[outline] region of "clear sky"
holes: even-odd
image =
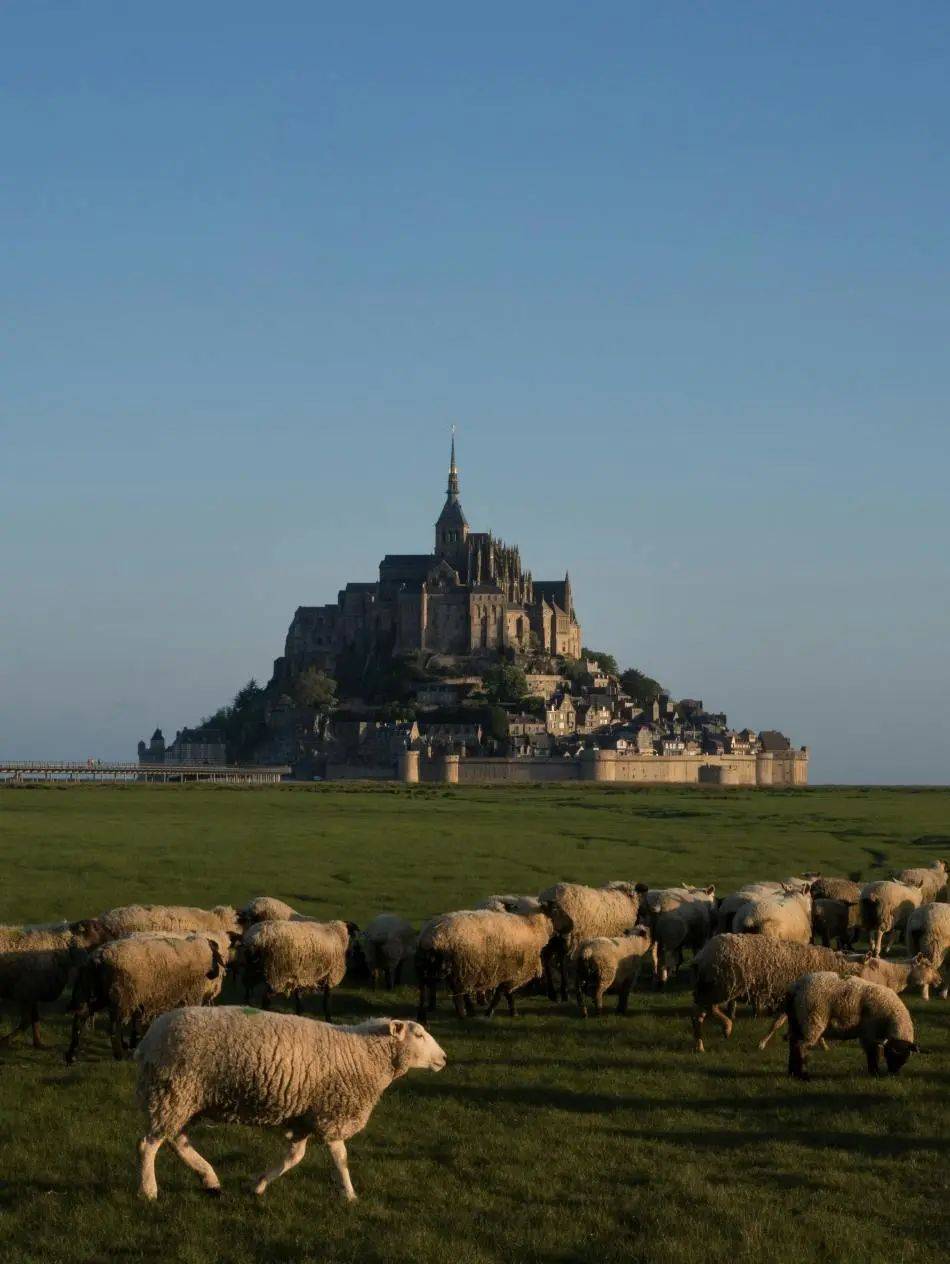
[[[813,749],[812,780],[950,782],[950,345],[950,4],[934,3],[683,3],[277,4],[10,0],[0,10],[0,409],[0,755],[133,757],[137,738],[197,721],[253,676],[266,681],[296,605],[330,601],[347,579],[372,579],[383,552],[426,550],[443,499],[450,423],[457,422],[463,503],[470,522],[516,543],[538,579],[571,573],[585,640],[753,728],[777,727]]]

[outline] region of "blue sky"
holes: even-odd
[[[1,9],[0,527],[5,542],[0,607],[0,754],[123,757],[158,724],[173,732],[226,700],[250,676],[267,679],[295,606],[331,600],[346,579],[372,579],[383,552],[426,549],[444,492],[449,424],[458,423],[463,505],[471,523],[517,543],[538,578],[571,572],[585,639],[752,727],[779,727],[812,748],[814,781],[950,781],[950,596],[947,399],[950,394],[950,8],[945,4],[403,4],[224,3],[139,5],[12,0]]]

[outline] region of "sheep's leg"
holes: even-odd
[[[39,1031],[40,1018],[38,1004],[34,1002],[30,1005],[29,1018],[32,1034],[32,1041],[34,1049],[44,1049],[50,1047],[41,1039]]]
[[[79,1048],[81,1029],[90,1018],[88,1006],[84,1005],[74,1012],[72,1021],[71,1038],[65,1057],[66,1064],[71,1065],[74,1061]]]
[[[253,1193],[259,1196],[264,1193],[268,1185],[294,1167],[304,1158],[309,1137],[297,1138],[292,1137],[287,1151],[279,1163],[262,1174],[252,1186]]]
[[[794,1077],[806,1081],[810,1078],[806,1069],[807,1057],[809,1046],[792,1030],[789,1038],[788,1061],[788,1074]]]
[[[329,983],[323,985],[323,1008],[325,1021],[331,1022],[331,1002],[330,997],[331,989]]]
[[[549,943],[542,952],[543,978],[548,999],[552,1002],[557,1002],[557,993],[554,985],[552,963],[554,952],[553,946]]]
[[[403,965],[403,960],[401,959],[396,965],[393,974],[393,981],[395,986],[398,987],[401,985],[401,980]]]
[[[511,985],[503,985],[503,989],[508,1005],[509,1017],[513,1018],[517,1017],[515,990]]]
[[[182,1131],[177,1137],[169,1138],[169,1143],[177,1155],[185,1165],[198,1174],[201,1180],[202,1186],[209,1195],[220,1196],[222,1192],[219,1179],[211,1164],[205,1159],[192,1147],[186,1134]]]
[[[568,977],[567,954],[567,945],[561,940],[558,951],[558,962],[561,978],[560,1000],[563,1002],[568,1002]]]
[[[293,995],[295,1012],[299,1017],[302,1013],[302,1002],[300,988],[295,989]]]
[[[503,985],[499,984],[495,989],[490,1000],[485,1012],[485,1017],[489,1018],[493,1017],[494,1012],[497,1006],[503,991]]]
[[[694,1052],[705,1052],[703,1040],[703,1026],[706,1016],[707,1011],[704,1007],[698,1004],[694,1004],[691,1018],[691,1022],[694,1040]]]
[[[875,1042],[862,1042],[867,1061],[868,1072],[873,1076],[880,1075],[880,1046]]]
[[[110,1037],[113,1053],[114,1060],[123,1060],[125,1053],[125,1048],[122,1033],[122,1025],[114,1009],[110,1007]]]
[[[463,994],[453,990],[452,1000],[455,1012],[457,1018],[464,1021],[467,1016],[467,1012],[465,1002],[465,998]]]
[[[604,1010],[604,999],[605,989],[599,981],[596,986],[593,998],[594,1009],[596,1017],[602,1017]]]
[[[428,1008],[435,1011],[437,1003],[437,981],[430,981],[428,988]]]
[[[579,1009],[582,1017],[586,1019],[588,1016],[588,1009],[585,994],[580,979],[578,979],[576,985],[576,996]],[[555,995],[553,999],[557,1000]]]
[[[734,1020],[729,1015],[719,1004],[712,1004],[709,1011],[722,1027],[724,1036],[727,1039],[731,1037],[733,1030]]]
[[[393,986],[393,976],[391,968],[388,964],[384,969],[384,985],[387,990],[391,990]]]
[[[266,983],[265,985],[262,997],[262,1008],[265,1010],[269,1010],[272,1004],[273,998],[275,994]]]
[[[140,1158],[140,1174],[139,1195],[149,1200],[155,1200],[159,1194],[155,1174],[155,1156],[166,1138],[149,1134],[139,1140],[138,1147]]]
[[[621,1015],[626,1015],[628,1011],[628,1005],[630,992],[632,988],[634,980],[631,978],[621,985],[618,995],[617,1009],[617,1013]]]
[[[129,1049],[134,1050],[137,1046],[139,1039],[137,1023],[137,1016],[133,1014],[130,1025],[129,1038]]]
[[[783,1010],[776,1015],[768,1032],[759,1042],[758,1047],[760,1050],[764,1050],[772,1038],[787,1022],[787,1015]]]
[[[356,1201],[356,1196],[349,1173],[346,1148],[345,1143],[341,1140],[327,1142],[338,1175],[343,1195],[348,1202]]]
[[[0,1040],[0,1045],[5,1046],[12,1044],[18,1034],[26,1028],[29,1024],[29,1014],[28,1010],[24,1010],[21,1014],[20,1021],[5,1035]]]
[[[426,981],[424,977],[420,977],[419,986],[419,998],[416,1021],[425,1027],[427,1015],[426,999],[428,991]]]
[[[465,1014],[467,1018],[473,1017],[476,1011],[476,1007],[470,994],[466,993],[464,997]],[[479,1004],[486,1005],[489,998],[484,994],[479,994],[476,998]]]
[[[734,999],[728,1003],[725,1011],[731,1023],[735,1021],[737,1009],[738,1001]]]

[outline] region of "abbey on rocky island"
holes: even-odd
[[[422,554],[388,554],[380,561],[378,582],[349,582],[333,604],[298,607],[287,634],[284,658],[275,662],[275,677],[293,678],[310,665],[332,673],[337,656],[349,648],[399,655],[421,651],[449,656],[491,654],[503,650],[576,659],[581,655],[581,633],[574,608],[569,574],[556,581],[537,581],[522,565],[519,551],[488,533],[471,531],[460,502],[458,469],[453,435],[446,500],[435,526],[434,552]]]

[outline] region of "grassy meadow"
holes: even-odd
[[[870,1080],[859,1046],[839,1045],[812,1057],[813,1083],[788,1080],[782,1039],[757,1052],[765,1021],[741,1017],[730,1043],[710,1024],[706,1056],[691,1052],[686,978],[665,992],[635,991],[627,1017],[580,1020],[574,1007],[526,997],[519,1017],[457,1023],[443,1000],[431,1026],[450,1059],[443,1074],[414,1073],[392,1086],[348,1151],[359,1202],[348,1207],[337,1197],[327,1151],[313,1143],[304,1162],[255,1202],[243,1185],[283,1151],[283,1138],[249,1129],[195,1125],[191,1139],[217,1168],[227,1196],[213,1202],[166,1146],[158,1157],[159,1202],[145,1206],[135,1196],[139,1118],[133,1097],[134,1065],[113,1063],[102,1023],[72,1069],[62,1063],[68,1028],[62,1009],[45,1028],[55,1049],[34,1052],[26,1038],[0,1052],[0,1249],[4,1262],[221,1261],[487,1262],[648,1260],[657,1264],[729,1260],[915,1262],[946,1258],[950,1180],[950,1006],[909,999],[923,1050],[898,1078]],[[780,877],[806,869],[884,877],[892,867],[950,854],[950,790],[836,788],[786,792],[589,786],[497,789],[330,785],[301,788],[64,787],[0,789],[0,922],[73,918],[129,902],[234,903],[267,892],[313,915],[366,920],[377,911],[398,910],[416,921],[498,891],[536,891],[553,881],[715,882],[723,892],[753,877]],[[335,996],[335,1014],[345,1022],[377,1013],[413,1016],[416,996],[409,986],[388,994],[344,985]]]

